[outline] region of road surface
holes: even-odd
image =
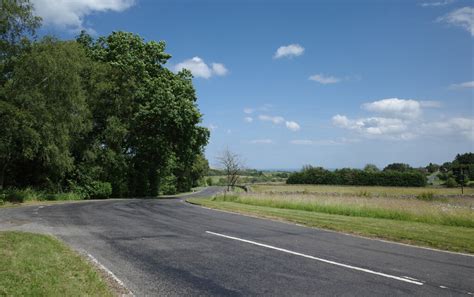
[[[137,296],[371,296],[472,296],[474,292],[474,257],[407,246],[273,221],[212,210],[188,204],[181,198],[171,199],[130,199],[95,201],[55,205],[0,209],[0,230],[13,229],[54,234],[78,250],[89,253],[110,270]],[[200,193],[188,196],[208,196],[214,194],[219,188],[209,188]]]

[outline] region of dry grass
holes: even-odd
[[[285,209],[301,210],[324,213],[360,217],[379,218],[406,221],[421,222],[431,224],[474,228],[474,198],[451,198],[435,199],[432,201],[424,201],[413,198],[385,197],[350,196],[346,195],[336,196],[330,196],[322,194],[285,194],[263,193],[249,193],[225,197],[221,196],[215,198],[216,201],[225,201],[257,206],[262,206]]]
[[[273,184],[271,185],[256,185],[252,186],[253,191],[261,193],[314,193],[330,195],[341,195],[364,196],[389,197],[412,196],[416,196],[428,192],[432,193],[436,196],[455,195],[461,195],[461,188],[447,188],[425,187],[391,187],[369,186],[345,186],[323,185],[289,185],[283,184],[277,185]],[[471,187],[463,189],[466,196],[474,195],[474,188]]]

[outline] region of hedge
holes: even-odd
[[[415,187],[425,187],[427,183],[426,175],[416,171],[408,172],[386,171],[380,172],[368,172],[357,169],[341,169],[333,171],[330,171],[320,167],[307,167],[300,171],[301,172],[292,173],[287,180],[287,184],[313,184],[336,185],[376,186],[392,186]]]

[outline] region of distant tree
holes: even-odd
[[[440,167],[440,171],[444,173],[446,173],[450,171],[452,167],[452,163],[450,162],[447,162],[443,163]]]
[[[372,164],[368,164],[364,167],[364,171],[367,172],[379,172],[380,170],[376,165]]]
[[[227,190],[233,189],[239,179],[240,172],[243,170],[243,162],[241,158],[238,154],[231,152],[229,149],[225,149],[217,158],[218,161],[226,175],[226,182]]]
[[[466,164],[464,165],[470,164],[474,164],[474,153],[465,153],[463,154],[457,154],[455,158],[455,162],[456,161],[460,164]]]
[[[393,163],[388,165],[382,170],[385,171],[391,171],[404,172],[408,172],[413,170],[413,169],[410,165],[403,163]]]
[[[430,164],[426,166],[426,170],[430,173],[433,173],[439,171],[440,167],[440,165],[432,163],[428,163]]]

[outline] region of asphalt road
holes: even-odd
[[[96,201],[55,205],[0,209],[0,229],[14,229],[54,234],[78,250],[87,252],[96,258],[116,275],[137,296],[383,296],[472,296],[474,292],[474,257],[407,246],[304,227],[207,209],[185,203],[182,198],[157,200],[133,199]],[[193,196],[208,196],[216,192],[218,188],[210,188]]]

